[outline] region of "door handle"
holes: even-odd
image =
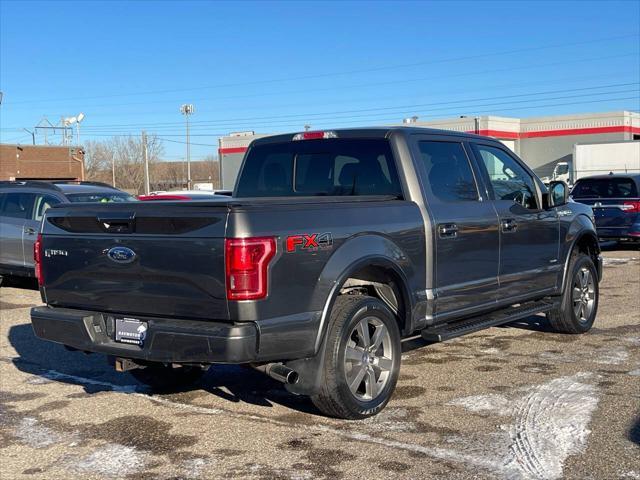
[[[513,219],[503,219],[501,222],[501,229],[503,233],[512,233],[516,231],[517,231],[517,226],[518,226],[517,222]]]
[[[31,227],[25,227],[23,230],[25,234],[30,235],[35,235],[37,230]]]
[[[457,237],[458,229],[457,225],[452,223],[442,224],[438,225],[438,233],[440,238],[453,238]]]

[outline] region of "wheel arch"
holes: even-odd
[[[303,395],[312,395],[317,392],[320,387],[322,372],[321,366],[323,365],[327,349],[325,343],[332,309],[345,284],[364,270],[373,268],[376,274],[384,274],[397,281],[401,300],[400,312],[404,312],[403,318],[395,314],[401,334],[411,328],[411,313],[412,303],[405,274],[397,263],[390,258],[380,254],[370,254],[353,261],[347,265],[336,279],[334,285],[325,301],[320,323],[317,334],[315,353],[312,357],[286,362],[286,365],[299,373],[300,379],[297,384],[284,386],[290,392]],[[384,299],[380,299],[384,304],[389,305]],[[394,309],[388,308],[392,313]]]
[[[602,274],[600,266],[600,248],[597,236],[594,230],[587,229],[582,229],[574,234],[567,252],[564,264],[564,269],[562,287],[563,292],[568,278],[569,263],[573,254],[577,251],[589,255],[596,267],[599,282],[602,278]]]
[[[366,256],[352,263],[343,271],[325,302],[317,342],[321,341],[324,335],[330,314],[336,299],[350,288],[370,287],[369,295],[380,299],[392,312],[396,317],[401,334],[407,334],[411,329],[411,319],[412,303],[408,287],[408,280],[400,267],[390,258],[376,254]],[[386,293],[382,286],[388,286]]]
[[[300,373],[300,380],[298,384],[286,386],[287,390],[299,394],[309,395],[315,391],[320,381],[319,372],[326,353],[326,333],[333,305],[350,280],[357,279],[374,287],[378,280],[388,279],[392,281],[398,292],[398,306],[396,315],[401,333],[408,333],[411,329],[411,314],[414,302],[411,292],[411,282],[415,271],[407,255],[390,239],[380,234],[365,234],[348,240],[334,253],[323,270],[317,283],[314,302],[322,312],[315,343],[315,353],[313,357],[287,362],[287,365]],[[394,309],[388,303],[374,288],[374,295],[386,304],[393,313]],[[359,286],[357,281],[353,286]]]

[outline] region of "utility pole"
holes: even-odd
[[[149,165],[148,162],[148,156],[147,139],[146,132],[142,130],[142,146],[143,150],[144,168],[145,194],[148,195],[150,192]]]
[[[180,109],[181,113],[185,116],[186,122],[186,149],[187,171],[187,188],[189,191],[192,187],[191,171],[190,162],[190,131],[189,116],[193,114],[195,110],[193,104],[183,104]]]
[[[31,131],[25,128],[22,129],[24,130],[32,136],[32,144],[35,145],[36,145],[35,136],[35,132],[33,131]]]
[[[113,152],[111,154],[112,178],[112,185],[115,189],[116,188],[116,184],[115,165],[115,156]]]

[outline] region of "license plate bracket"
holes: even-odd
[[[148,327],[147,322],[132,318],[123,318],[115,318],[115,334],[114,338],[116,342],[142,346],[146,337]]]

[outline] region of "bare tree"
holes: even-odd
[[[103,142],[87,142],[85,149],[85,178],[93,180],[107,181],[111,184],[111,164],[115,161],[115,174],[117,187],[131,192],[142,193],[144,189],[144,166],[142,138],[133,136],[115,136]],[[150,167],[158,162],[165,151],[162,142],[156,135],[147,135],[147,142],[148,156]]]
[[[113,153],[105,142],[89,141],[84,144],[83,149],[85,153],[84,158],[85,178],[90,180],[111,182],[111,174],[110,176]]]

